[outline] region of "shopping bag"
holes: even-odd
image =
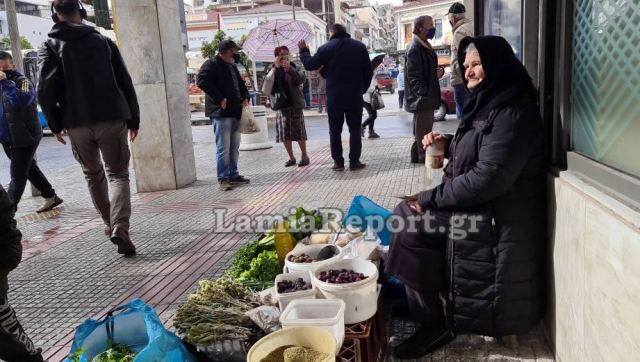
[[[258,128],[256,120],[251,107],[243,107],[242,114],[240,121],[240,133],[245,134],[251,134],[259,132],[259,128]]]
[[[371,97],[371,101],[372,107],[375,110],[379,110],[384,108],[385,106],[383,99],[379,91],[377,89],[372,93]]]
[[[344,225],[350,224],[359,228],[364,232],[369,226],[377,233],[382,245],[389,245],[392,237],[390,227],[387,222],[389,218],[394,214],[390,211],[378,205],[371,200],[361,195],[356,195],[353,200],[344,219]],[[367,216],[372,216],[384,221],[384,226],[380,225],[370,225],[374,222],[367,221]],[[355,220],[361,220],[363,224],[357,225],[352,222]]]
[[[73,341],[70,356],[64,362],[90,362],[94,357],[108,349],[111,342],[127,346],[136,353],[135,362],[196,362],[195,358],[187,350],[180,339],[164,327],[154,310],[138,298],[129,303],[119,307],[110,312],[102,320],[87,320],[77,328]]]

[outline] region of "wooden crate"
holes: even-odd
[[[356,358],[348,361],[365,362],[373,362],[384,361],[386,348],[386,343],[384,313],[382,306],[382,298],[380,297],[378,303],[378,309],[376,315],[364,322],[348,325],[345,326],[345,341],[352,340],[358,341],[359,353]]]

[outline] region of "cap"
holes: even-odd
[[[464,5],[462,3],[456,2],[451,5],[447,14],[457,14],[466,13],[466,9]]]
[[[220,42],[218,46],[218,50],[219,52],[223,52],[229,50],[236,49],[241,50],[242,48],[236,44],[233,40],[224,40]]]

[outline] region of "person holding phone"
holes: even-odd
[[[278,91],[283,97],[284,103],[277,105],[276,129],[276,141],[283,143],[289,158],[285,163],[285,167],[297,166],[302,167],[311,164],[307,152],[306,143],[307,137],[303,111],[306,105],[304,95],[301,88],[306,79],[304,70],[291,61],[290,52],[286,45],[274,49],[275,65],[267,75],[263,87],[263,93],[270,95]],[[292,142],[298,142],[301,152],[301,161],[297,163],[293,150]],[[271,103],[273,109],[277,104]]]

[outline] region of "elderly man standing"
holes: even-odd
[[[453,42],[451,46],[451,83],[454,88],[454,97],[456,104],[456,114],[458,119],[462,119],[462,112],[463,106],[468,97],[468,91],[464,83],[464,73],[460,68],[459,63],[457,58],[459,49],[460,42],[466,37],[473,37],[474,35],[472,20],[466,17],[466,7],[461,3],[457,2],[452,4],[448,12],[448,18],[452,28],[453,38]]]
[[[429,16],[421,16],[415,19],[413,30],[414,35],[413,40],[408,47],[406,53],[406,60],[405,109],[414,114],[413,122],[415,139],[411,149],[411,163],[424,163],[425,157],[425,152],[420,145],[425,135],[431,132],[434,118],[434,110],[440,106],[440,88],[437,76],[437,56],[429,40],[434,38],[436,31],[433,19]]]

